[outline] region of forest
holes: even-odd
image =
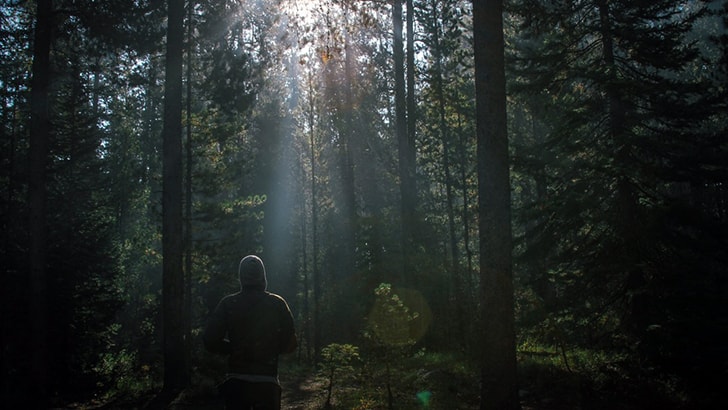
[[[299,348],[279,362],[284,409],[728,409],[728,267],[728,0],[1,0],[0,11],[0,222],[2,229],[0,296],[0,407],[11,409],[223,409],[216,387],[225,376],[225,358],[205,351],[200,335],[220,298],[239,290],[238,261],[251,253],[265,261],[269,291],[285,297],[293,313]]]

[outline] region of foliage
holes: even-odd
[[[321,371],[328,380],[326,401],[324,407],[331,408],[332,404],[332,396],[335,384],[339,385],[344,383],[351,378],[355,371],[355,366],[359,360],[359,356],[358,347],[350,344],[344,344],[332,343],[323,348],[321,352],[322,359],[321,366]]]
[[[401,297],[400,293],[405,290],[394,291],[390,283],[381,283],[374,291],[376,298],[367,319],[367,328],[363,336],[373,342],[371,351],[381,358],[381,362],[372,368],[375,372],[372,379],[376,380],[383,379],[387,393],[387,404],[389,409],[394,407],[396,387],[400,384],[396,381],[402,377],[401,360],[411,353],[412,348],[421,337],[428,324],[422,324],[430,319],[414,309],[414,303],[420,302],[410,294],[406,297]],[[378,366],[384,366],[382,377],[376,374]],[[425,309],[426,305],[420,304],[416,308]]]
[[[542,341],[572,348],[596,348],[629,358],[619,362],[615,381],[624,374],[644,385],[646,397],[654,380],[696,380],[693,371],[697,368],[720,379],[712,366],[683,341],[710,338],[723,331],[711,326],[691,326],[686,323],[717,321],[714,290],[724,293],[723,281],[717,280],[714,268],[722,264],[726,253],[712,246],[727,241],[711,227],[725,225],[725,219],[704,205],[723,194],[715,191],[714,162],[709,146],[721,146],[720,108],[699,95],[710,86],[693,70],[700,52],[687,38],[706,14],[700,3],[687,6],[669,1],[644,3],[595,1],[591,2],[514,2],[511,9],[518,34],[513,34],[512,89],[523,103],[516,109],[521,121],[515,159],[520,181],[518,216],[519,241],[518,246],[524,335],[538,330]],[[715,400],[698,383],[688,395],[696,403]],[[724,358],[711,344],[700,342],[702,346]],[[706,295],[698,302],[690,294]],[[675,388],[666,395],[681,396]],[[651,52],[658,42],[660,53]]]
[[[100,361],[95,371],[106,380],[106,384],[100,387],[104,387],[105,395],[109,398],[118,398],[123,395],[125,400],[131,401],[146,394],[155,387],[158,379],[158,375],[154,374],[150,365],[139,365],[138,361],[135,354],[124,350],[118,352],[102,354]]]
[[[393,404],[395,408],[412,409],[427,409],[472,408],[477,407],[477,383],[473,383],[472,375],[475,369],[467,358],[448,352],[441,353],[422,349],[408,352],[397,359],[397,366],[387,370],[388,363],[392,356],[385,359],[377,350],[362,350],[363,367],[361,369],[361,377],[341,387],[342,392],[338,397],[335,408],[386,408]],[[392,398],[380,380],[388,370],[392,373],[391,385]]]
[[[368,317],[369,332],[367,335],[374,339],[378,344],[385,346],[404,347],[412,345],[418,340],[412,332],[414,321],[418,319],[420,314],[411,310],[393,289],[391,284],[385,283],[381,283],[374,291],[376,296],[375,303]]]

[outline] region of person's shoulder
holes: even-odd
[[[227,295],[222,298],[220,302],[221,304],[225,304],[234,303],[241,298],[241,292],[235,292],[237,293],[229,294]]]
[[[270,292],[266,291],[265,293],[267,297],[271,300],[278,302],[283,302],[281,303],[287,304],[284,298],[281,296],[277,294]]]

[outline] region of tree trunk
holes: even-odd
[[[407,129],[406,96],[405,88],[404,55],[402,31],[402,0],[394,0],[392,13],[394,32],[393,46],[395,101],[395,131],[398,144],[398,152],[401,202],[401,237],[402,257],[403,263],[401,280],[408,281],[410,247],[413,234],[412,223],[414,216],[414,199],[412,195],[412,185],[413,181],[409,172],[410,166],[409,143]]]
[[[354,125],[353,79],[354,75],[353,64],[354,53],[351,44],[348,26],[344,34],[344,49],[345,55],[344,64],[345,86],[345,109],[344,118],[346,126],[342,136],[343,142],[341,148],[343,193],[344,205],[343,215],[344,247],[343,251],[344,263],[341,270],[347,278],[354,274],[355,270],[356,224],[357,211],[356,206],[356,190],[353,157],[353,143],[356,139],[356,131]],[[348,21],[348,10],[346,17]]]
[[[162,308],[163,326],[164,382],[164,390],[169,391],[185,388],[189,382],[189,370],[185,362],[185,341],[184,320],[180,309],[184,304],[184,275],[182,263],[183,238],[182,197],[182,80],[183,46],[184,34],[183,30],[184,0],[168,0],[168,18],[164,106],[163,145],[163,234],[162,242],[163,254],[163,304]]]
[[[35,32],[31,90],[30,149],[28,200],[29,208],[29,232],[30,236],[29,263],[31,296],[30,301],[30,326],[31,352],[30,385],[31,390],[29,407],[38,408],[46,408],[49,394],[48,388],[47,301],[46,254],[46,176],[50,135],[49,91],[50,73],[50,61],[52,4],[52,0],[38,0]]]
[[[311,183],[311,211],[312,261],[311,265],[313,288],[313,313],[312,318],[314,329],[313,342],[314,358],[319,359],[321,348],[322,327],[320,321],[321,306],[320,308],[321,296],[322,282],[320,273],[318,269],[318,255],[319,251],[318,234],[318,206],[317,202],[318,198],[316,178],[317,178],[316,157],[316,150],[315,101],[313,97],[313,84],[312,79],[309,75],[309,106],[308,115],[309,123]]]
[[[511,251],[510,190],[505,84],[503,25],[503,0],[477,0],[473,2],[474,21],[474,35],[478,168],[478,189],[480,245],[481,351],[481,409],[518,409],[519,405],[516,383],[516,370],[513,291]]]
[[[301,345],[305,346],[305,358],[307,362],[311,360],[310,311],[310,286],[308,256],[308,232],[307,223],[308,213],[306,201],[306,185],[307,177],[304,165],[304,157],[301,155],[298,162],[301,179],[299,187],[298,200],[301,205],[300,219],[301,261],[301,267],[302,301],[302,326],[301,331],[303,343],[299,343],[298,352],[298,358],[300,361],[303,350]]]
[[[417,235],[415,235],[417,194],[416,183],[416,149],[415,145],[416,137],[416,127],[417,113],[415,98],[415,79],[414,36],[414,11],[413,0],[406,0],[407,11],[406,16],[406,30],[407,34],[406,39],[407,44],[406,61],[406,77],[407,91],[406,98],[407,138],[406,153],[407,159],[406,164],[407,186],[407,204],[409,216],[409,230],[412,235],[412,241]]]
[[[192,254],[192,209],[193,205],[192,196],[193,189],[192,180],[193,159],[192,120],[192,71],[193,13],[194,3],[189,1],[187,8],[186,72],[186,147],[185,204],[184,258],[184,286],[185,290],[183,315],[185,342],[184,346],[185,354],[185,369],[191,369],[192,361],[192,350],[191,346],[192,334],[192,271],[193,267]],[[191,383],[191,375],[188,370],[188,378],[187,383]]]

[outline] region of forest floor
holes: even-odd
[[[133,399],[118,398],[112,402],[75,404],[69,407],[64,407],[55,409],[90,410],[128,410],[132,409],[147,410],[224,410],[224,402],[212,383],[202,386],[193,387],[178,394],[174,397],[162,397],[150,393],[144,397]],[[290,373],[282,373],[280,377],[282,389],[282,402],[281,409],[286,410],[317,410],[326,409],[326,382],[315,373],[298,371]],[[562,397],[559,393],[554,392],[556,396],[548,395],[540,399],[535,397],[521,398],[521,410],[538,410],[607,409],[615,408],[605,403],[593,403],[593,406],[585,406],[574,402],[573,392]],[[330,409],[357,409],[380,410],[387,407],[373,406],[364,404],[344,406],[336,400],[335,393]],[[477,401],[468,400],[446,408],[458,409],[463,410],[479,408]],[[621,403],[617,408],[628,409],[640,408]],[[415,408],[419,409],[428,407],[411,406],[399,407],[406,409]],[[433,408],[445,408],[441,405]]]
[[[608,409],[615,408],[614,403],[620,403],[615,407],[625,409],[636,409],[640,406],[631,406],[610,396],[599,397],[590,394],[576,375],[556,372],[536,373],[533,367],[524,373],[520,392],[522,410]],[[224,410],[224,403],[215,385],[221,380],[209,375],[199,376],[193,386],[181,392],[171,393],[165,396],[156,392],[149,392],[136,397],[117,395],[114,399],[74,404],[62,409],[87,410],[116,410],[129,409],[152,410]],[[419,374],[417,378],[420,389],[432,395],[433,400],[430,407],[414,401],[413,389],[404,389],[400,392],[395,391],[395,409],[477,409],[479,404],[477,383],[473,381],[467,372],[455,372],[440,368]],[[282,387],[282,410],[314,410],[325,409],[328,383],[316,370],[310,367],[286,363],[280,369],[279,377]],[[386,390],[373,388],[370,383],[363,387],[360,381],[349,380],[338,384],[334,390],[330,409],[357,409],[378,410],[386,408]],[[406,378],[413,370],[409,368],[408,373],[400,373],[400,377]],[[403,390],[412,390],[408,394]]]
[[[324,388],[321,381],[311,374],[293,373],[295,374],[282,374],[280,378],[282,390],[282,403],[281,408],[288,410],[307,410],[322,409],[325,401]],[[224,403],[221,396],[215,391],[208,388],[203,390],[193,390],[189,392],[183,392],[166,408],[172,410],[220,410],[224,408]]]
[[[110,402],[77,404],[67,408],[77,410],[127,410],[131,409],[148,410],[224,410],[224,402],[212,381],[207,381],[184,391],[176,393],[174,397],[170,396],[165,397],[152,393],[136,398],[117,398]],[[301,369],[292,369],[283,367],[279,377],[282,389],[282,398],[281,409],[286,410],[317,410],[326,409],[327,382],[314,371],[305,371]],[[330,409],[348,409],[352,408],[374,410],[385,409],[386,407],[373,406],[362,403],[353,407],[337,403],[337,390],[334,394]],[[534,403],[522,402],[522,410],[557,410],[570,409],[579,407],[569,407],[555,406],[547,404],[534,406]],[[477,409],[477,402],[470,405],[458,404],[452,409]],[[358,390],[353,386],[341,387],[350,392]],[[415,406],[419,409],[424,407]]]
[[[84,402],[77,402],[61,407],[55,407],[54,410],[134,410],[220,410],[224,409],[224,402],[212,380],[207,380],[184,391],[167,394],[150,392],[137,397],[128,397],[118,396],[110,400],[102,400],[96,399]],[[322,409],[326,400],[325,393],[325,384],[314,372],[288,371],[284,370],[280,376],[282,391],[282,409],[291,410],[307,410]]]
[[[282,390],[282,409],[297,410],[310,410],[322,408],[325,401],[324,392],[325,388],[320,380],[311,375],[298,375],[298,376],[281,380]]]

